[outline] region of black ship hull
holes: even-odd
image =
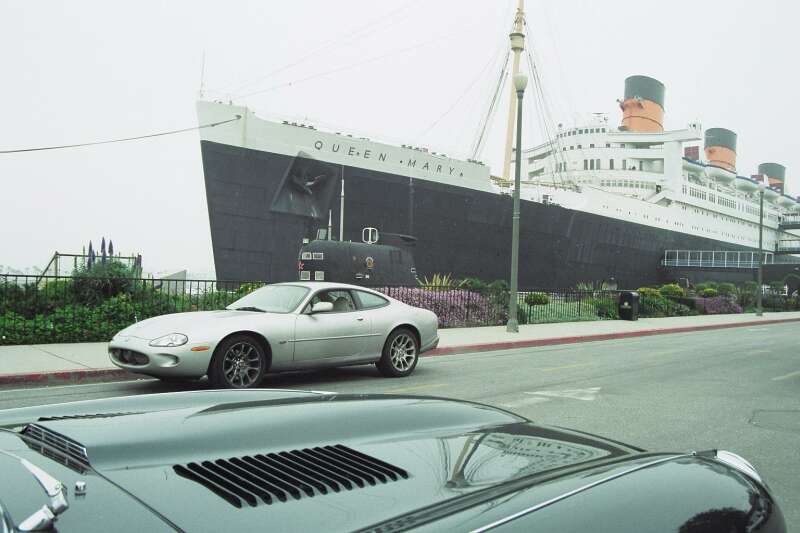
[[[329,209],[334,223],[334,235],[338,235],[340,178],[344,176],[345,190],[344,240],[361,241],[362,227],[376,227],[382,232],[413,234],[418,240],[413,254],[420,278],[437,273],[491,280],[508,278],[510,267],[512,197],[474,190],[360,168],[320,163],[320,168],[300,168],[305,177],[297,180],[298,158],[204,141],[201,145],[213,249],[218,280],[265,280],[271,282],[298,280],[298,253],[303,238],[312,237],[317,229],[327,227]],[[669,277],[659,267],[665,250],[750,250],[741,246],[545,204],[523,201],[521,207],[519,285],[524,288],[565,288],[580,282],[615,279],[621,288],[631,288],[665,282]],[[741,281],[752,278],[752,272],[740,272]]]

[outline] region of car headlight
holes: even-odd
[[[149,346],[158,347],[175,347],[183,345],[188,342],[188,338],[186,335],[178,333],[172,333],[158,338],[153,340],[149,344]]]

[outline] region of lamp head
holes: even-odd
[[[515,89],[519,93],[524,91],[527,85],[528,80],[526,74],[519,73],[514,76],[513,81]]]

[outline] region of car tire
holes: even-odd
[[[379,371],[386,377],[405,377],[411,374],[417,365],[419,357],[419,344],[415,335],[409,329],[403,328],[399,328],[392,331],[388,337],[384,345],[381,358],[376,364]]]
[[[245,334],[237,334],[229,337],[219,344],[209,366],[208,376],[211,384],[214,388],[232,389],[241,389],[257,387],[265,375],[268,365],[266,353],[262,345],[255,337]]]

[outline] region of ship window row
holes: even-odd
[[[575,129],[560,133],[557,136],[560,138],[571,136],[584,134],[599,133],[604,133],[608,130],[604,128],[595,128]]]
[[[656,184],[651,182],[623,179],[625,180],[601,180],[600,184],[602,188],[603,187],[620,187],[640,189],[649,189],[653,190],[656,188]]]
[[[726,198],[719,196],[717,199],[717,203],[724,206],[733,209],[737,208],[736,207],[736,202],[727,198]]]
[[[723,191],[721,187],[712,183],[708,185],[708,189],[718,190],[720,194],[716,195],[711,193],[707,193],[707,199],[705,192],[693,187],[687,188],[686,183],[681,187],[684,194],[688,194],[693,197],[702,199],[706,199],[711,202],[723,206],[745,212],[754,216],[759,216],[759,211],[758,204],[753,198],[739,198],[739,202],[723,196],[721,194],[734,194],[730,192]],[[777,214],[767,212],[773,209],[769,206],[765,206],[765,217],[777,221]],[[689,173],[688,178],[690,180],[697,177]],[[687,175],[684,175],[684,179],[687,179]]]
[[[707,199],[707,195],[706,192],[702,191],[699,190],[694,187],[690,187],[689,190],[689,195],[692,197],[705,200]]]
[[[735,232],[725,231],[725,228],[715,229],[699,225],[695,225],[689,224],[689,230],[696,232],[703,232],[710,235],[717,235],[728,239],[732,241],[738,241],[744,243],[756,244],[757,240],[753,237],[749,237],[741,233],[741,231]],[[729,224],[734,224],[747,227],[755,230],[758,225],[748,221],[720,214],[713,214],[714,219],[718,218]],[[687,224],[680,220],[675,220],[663,219],[656,216],[654,221],[678,228],[686,228]],[[696,208],[692,208],[691,211],[697,214],[701,214],[712,217],[712,213]],[[628,211],[629,216],[638,216],[645,219],[651,218],[645,214]],[[767,248],[774,246],[774,241],[767,236],[764,243]],[[624,215],[625,211],[620,208],[616,208],[617,215]],[[602,205],[603,209],[611,211],[611,207],[607,205]],[[683,211],[687,211],[687,206],[682,206]]]

